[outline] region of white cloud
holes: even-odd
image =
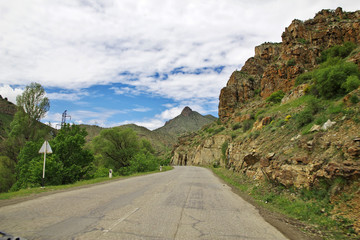
[[[76,101],[80,100],[83,96],[87,96],[90,94],[86,92],[69,92],[71,93],[65,92],[54,92],[52,93],[48,93],[46,94],[49,99],[51,100],[55,100],[72,101]]]
[[[16,104],[16,98],[17,96],[22,94],[24,90],[21,88],[13,88],[10,86],[6,84],[2,84],[1,86],[0,84],[0,94],[3,98],[7,98],[8,100],[9,101],[15,104]]]
[[[209,0],[205,1],[189,0],[178,1],[174,0],[165,1],[161,0],[144,1],[124,0],[119,1],[113,0],[76,0],[72,1],[52,0],[34,0],[30,1],[13,0],[0,2],[0,81],[3,85],[0,89],[3,96],[15,102],[15,95],[21,92],[20,88],[4,88],[8,86],[24,86],[36,81],[46,88],[56,87],[65,91],[49,93],[50,99],[80,101],[83,89],[96,85],[127,84],[124,88],[112,87],[116,94],[139,96],[146,93],[171,99],[175,102],[170,109],[156,117],[152,126],[163,120],[161,116],[173,116],[171,109],[186,105],[193,106],[204,112],[216,109],[220,89],[224,87],[232,71],[239,69],[248,58],[254,55],[254,47],[266,41],[281,42],[281,34],[294,18],[306,20],[313,17],[321,9],[334,9],[340,5],[347,11],[360,10],[360,2],[356,0],[295,0],[291,1],[275,0],[257,0],[253,1],[235,0]],[[82,121],[97,121],[102,124],[107,124],[106,118],[85,113],[78,111],[79,116],[85,117]],[[176,68],[183,68],[186,72],[182,74],[170,74]],[[212,70],[220,65],[225,67],[220,73]]]

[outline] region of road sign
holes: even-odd
[[[39,151],[39,153],[44,153],[44,157],[43,170],[42,183],[42,187],[44,187],[44,183],[45,171],[46,155],[46,153],[52,153],[52,150],[48,142],[49,141],[45,141]]]
[[[46,153],[44,152],[48,153],[52,153],[52,149],[51,148],[48,141],[45,141],[39,151],[39,153]]]

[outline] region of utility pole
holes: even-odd
[[[61,129],[62,128],[65,126],[66,122],[66,118],[70,118],[71,121],[71,116],[69,115],[67,115],[67,110],[65,110],[62,115]]]

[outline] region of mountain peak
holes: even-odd
[[[186,116],[187,117],[188,116],[193,112],[191,108],[187,106],[182,110],[181,114],[182,116]]]

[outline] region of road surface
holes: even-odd
[[[198,167],[175,167],[174,170],[160,173],[126,179],[87,188],[53,194],[13,205],[0,207],[0,231],[9,233],[29,239],[191,239],[258,239],[277,240],[286,239],[282,234],[263,219],[254,207],[232,192],[228,186],[223,184],[214,176],[210,170]]]

